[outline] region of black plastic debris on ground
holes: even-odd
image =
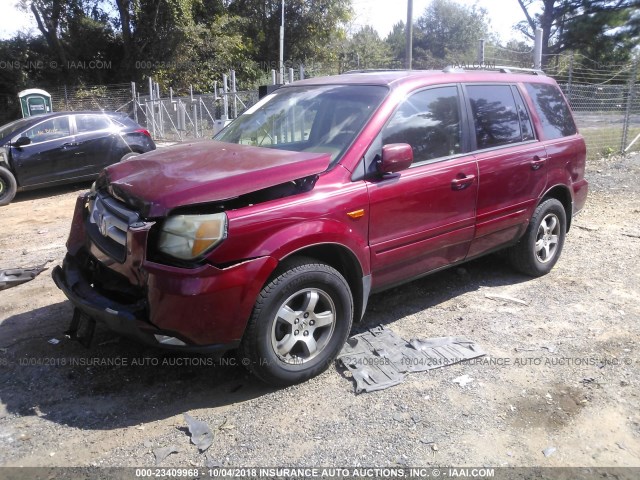
[[[160,465],[165,458],[171,454],[179,452],[178,448],[174,446],[167,447],[156,448],[153,452],[155,456],[156,466]]]
[[[196,445],[201,453],[207,450],[212,445],[213,441],[214,435],[206,423],[195,419],[188,414],[184,412],[184,418],[188,426],[189,432],[191,436],[191,442]]]
[[[398,384],[405,380],[405,373],[420,372],[443,367],[482,356],[486,354],[475,342],[460,337],[446,337],[426,339],[414,339],[406,341],[387,328],[379,326],[349,339],[338,356],[339,360],[351,373],[356,383],[356,393],[378,391]]]
[[[46,264],[31,268],[20,268],[0,270],[0,290],[6,289],[31,281],[43,271],[47,269]]]

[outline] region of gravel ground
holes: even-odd
[[[374,296],[363,322],[355,326],[353,334],[382,324],[404,338],[462,336],[474,340],[489,353],[485,360],[409,375],[404,383],[383,391],[356,395],[351,378],[337,365],[311,381],[284,390],[265,387],[229,359],[226,365],[215,364],[207,357],[186,357],[146,348],[100,329],[91,351],[63,337],[73,310],[46,271],[30,283],[0,292],[0,466],[156,466],[154,449],[173,446],[177,451],[159,463],[162,467],[219,466],[591,466],[640,466],[639,362],[640,358],[640,270],[640,155],[594,161],[587,166],[591,190],[586,209],[574,222],[559,263],[549,275],[535,280],[514,273],[500,255],[493,255]],[[51,259],[50,268],[62,260],[75,197],[87,184],[19,195],[14,203],[0,210],[0,268],[35,266]],[[190,442],[183,415],[185,411],[208,424],[215,434],[213,445],[203,454]],[[451,381],[465,374],[473,380],[463,387]],[[491,298],[495,295],[510,296],[527,304]]]

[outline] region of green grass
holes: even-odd
[[[623,132],[621,127],[593,127],[589,128],[578,129],[585,139],[587,147],[587,158],[592,159],[600,157],[605,157],[614,154],[619,154],[621,150],[622,136]],[[625,148],[640,132],[640,126],[633,126],[629,128]],[[640,151],[640,138],[633,146],[629,151]]]

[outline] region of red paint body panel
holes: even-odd
[[[328,243],[338,244],[351,251],[358,259],[365,274],[369,274],[369,260],[367,239],[368,233],[368,195],[366,187],[363,182],[349,182],[349,173],[342,168],[336,168],[320,176],[314,189],[310,192],[248,207],[241,210],[228,212],[229,221],[228,236],[234,238],[234,242],[224,242],[210,254],[209,259],[212,263],[224,263],[233,261],[239,258],[252,258],[268,254],[280,259],[304,247]],[[359,209],[365,209],[365,216],[355,219],[348,217],[347,213]]]
[[[426,272],[465,259],[474,231],[476,200],[478,189],[478,169],[475,159],[462,157],[424,165],[418,165],[395,176],[368,183],[371,211],[369,240],[372,252],[373,289],[377,289],[415,275],[416,271]],[[452,180],[473,175],[474,179],[466,189],[454,190]]]
[[[182,206],[224,200],[322,172],[329,166],[330,156],[324,153],[293,152],[211,141],[201,141],[161,149],[112,166],[106,170],[112,190],[120,197],[133,197],[147,205],[149,218],[166,215],[169,210]]]
[[[223,269],[207,265],[196,272],[147,262],[143,265],[149,276],[148,285],[149,290],[150,322],[164,331],[175,332],[195,345],[205,345],[217,343],[231,343],[241,339],[256,299],[265,282],[277,265],[277,261],[272,257],[261,257]]]
[[[477,226],[474,240],[469,251],[469,256],[474,257],[493,249],[497,246],[513,240],[523,232],[547,183],[547,166],[544,162],[541,167],[535,169],[534,162],[543,161],[547,155],[544,147],[539,141],[528,144],[500,148],[476,154],[480,179],[477,208]]]

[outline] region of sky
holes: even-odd
[[[395,24],[400,21],[406,21],[406,2],[397,0],[352,0],[356,14],[353,24],[356,30],[365,25],[372,25],[384,39]],[[511,28],[517,22],[524,20],[524,16],[516,0],[455,0],[459,3],[470,6],[476,3],[487,10],[494,31],[505,41],[516,35]],[[37,31],[33,15],[21,12],[16,7],[17,0],[0,0],[0,10],[3,20],[0,24],[0,39],[10,38],[19,31]],[[431,0],[414,0],[414,20],[422,14]]]
[[[372,25],[378,32],[383,39],[391,32],[393,26],[400,21],[406,22],[407,14],[406,2],[394,0],[353,0],[356,17],[354,23],[357,30],[361,26]],[[505,42],[513,37],[522,38],[512,31],[512,26],[525,18],[523,13],[516,0],[454,0],[458,3],[471,7],[474,3],[486,9],[493,29]],[[414,21],[425,11],[431,0],[413,0],[413,17]]]
[[[0,12],[2,12],[2,22],[0,22],[0,39],[6,39],[11,37],[17,32],[30,27],[35,31],[37,29],[32,14],[28,14],[20,11],[16,8],[17,0],[0,0]]]

